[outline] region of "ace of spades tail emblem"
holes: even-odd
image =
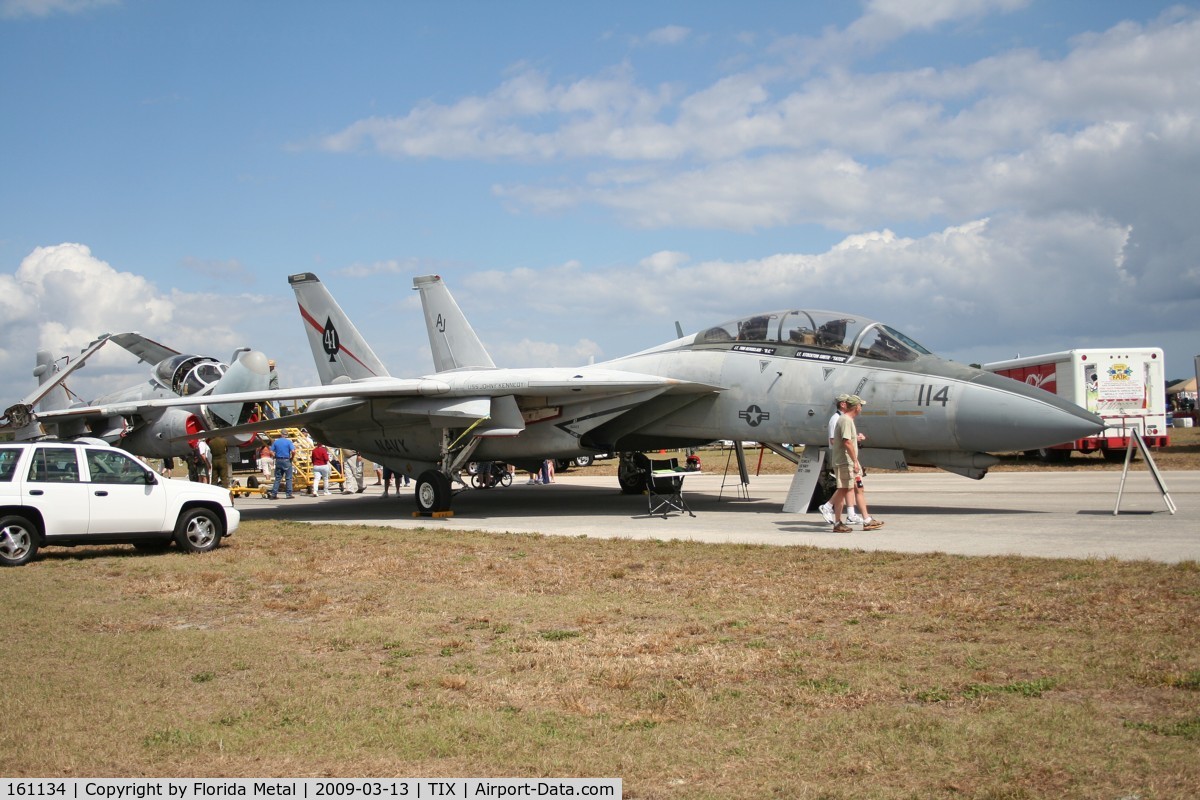
[[[335,363],[335,357],[340,348],[340,339],[336,329],[333,324],[331,318],[327,318],[323,334],[323,350],[329,357],[329,363]]]

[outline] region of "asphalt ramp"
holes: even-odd
[[[791,476],[757,476],[742,488],[734,476],[706,473],[685,478],[683,496],[695,516],[675,511],[650,516],[647,496],[621,494],[614,477],[561,474],[552,485],[532,485],[517,481],[510,487],[460,491],[453,499],[453,517],[416,517],[412,486],[383,498],[380,487],[369,485],[364,493],[281,499],[241,498],[236,502],[245,520],[276,518],[320,524],[360,525],[596,537],[841,548],[918,553],[940,552],[967,555],[1015,555],[1058,558],[1110,558],[1173,563],[1200,559],[1200,470],[1161,473],[1177,511],[1172,515],[1150,474],[1143,469],[1129,473],[1121,496],[1120,513],[1114,515],[1121,472],[999,472],[977,481],[946,473],[893,473],[867,476],[867,497],[870,513],[886,523],[879,531],[835,534],[818,513],[795,514],[782,512]]]

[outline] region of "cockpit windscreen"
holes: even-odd
[[[732,321],[701,331],[694,340],[695,345],[734,342],[760,345],[787,344],[878,360],[893,361],[910,361],[931,352],[909,337],[881,323],[836,312],[796,310],[788,310],[755,315]]]
[[[209,357],[180,354],[164,360],[155,367],[154,374],[159,383],[182,396],[201,394],[209,390],[211,386],[223,376],[227,366]]]

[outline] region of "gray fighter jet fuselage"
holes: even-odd
[[[1078,407],[1020,383],[937,357],[894,328],[850,314],[795,309],[748,316],[615,360],[577,368],[497,368],[439,277],[430,275],[413,280],[421,295],[436,372],[418,379],[393,379],[317,278],[307,273],[290,277],[325,392],[310,404],[303,422],[319,440],[358,451],[418,479],[418,509],[449,508],[450,482],[467,459],[504,461],[527,469],[546,459],[617,450],[631,451],[694,446],[720,439],[825,447],[835,395],[856,393],[867,401],[858,425],[867,435],[862,461],[875,466],[930,465],[979,479],[996,460],[990,453],[1034,449],[1100,430],[1102,421]]]
[[[854,315],[793,309],[743,317],[620,359],[576,368],[497,368],[439,276],[415,277],[413,287],[419,290],[436,371],[420,378],[393,378],[315,274],[289,276],[322,385],[271,392],[275,400],[310,399],[306,411],[287,419],[328,445],[351,449],[417,479],[416,499],[419,512],[448,511],[459,471],[469,460],[495,460],[530,469],[548,458],[565,458],[608,451],[639,451],[700,445],[718,439],[759,441],[783,452],[785,444],[825,448],[835,396],[855,393],[867,401],[858,426],[868,436],[859,459],[869,466],[931,465],[979,479],[996,460],[990,453],[1036,449],[1100,431],[1104,422],[1085,410],[1021,383],[937,357],[898,330]],[[232,427],[230,433],[265,429],[261,424]],[[252,401],[263,397],[245,393],[227,401]]]
[[[978,478],[996,459],[988,453],[1026,450],[1071,431],[1094,430],[1098,421],[1082,409],[1048,394],[975,368],[937,357],[905,335],[879,322],[834,312],[789,310],[743,318],[601,366],[632,372],[644,372],[723,387],[721,392],[699,399],[636,430],[625,431],[614,421],[591,434],[631,450],[707,442],[715,438],[813,445],[825,445],[834,396],[856,393],[866,401],[858,422],[877,465],[904,463],[934,466]]]

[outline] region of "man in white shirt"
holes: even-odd
[[[835,426],[833,457],[833,465],[837,479],[837,489],[831,501],[834,511],[835,521],[833,530],[838,533],[849,532],[853,529],[841,520],[842,503],[855,499],[862,511],[864,532],[883,528],[884,523],[871,517],[868,511],[862,479],[863,475],[858,453],[859,436],[855,423],[865,402],[856,395],[851,395],[846,401],[846,410],[839,418]]]
[[[834,444],[834,435],[835,427],[839,418],[846,411],[846,402],[851,395],[841,394],[836,397],[836,407],[828,422],[828,436],[831,461]],[[834,524],[835,518],[832,503],[827,502],[817,508],[828,524]],[[863,519],[857,512],[853,503],[853,498],[849,498],[852,502],[846,508],[847,521],[852,524],[862,523]],[[858,443],[866,438],[864,434],[858,433]]]

